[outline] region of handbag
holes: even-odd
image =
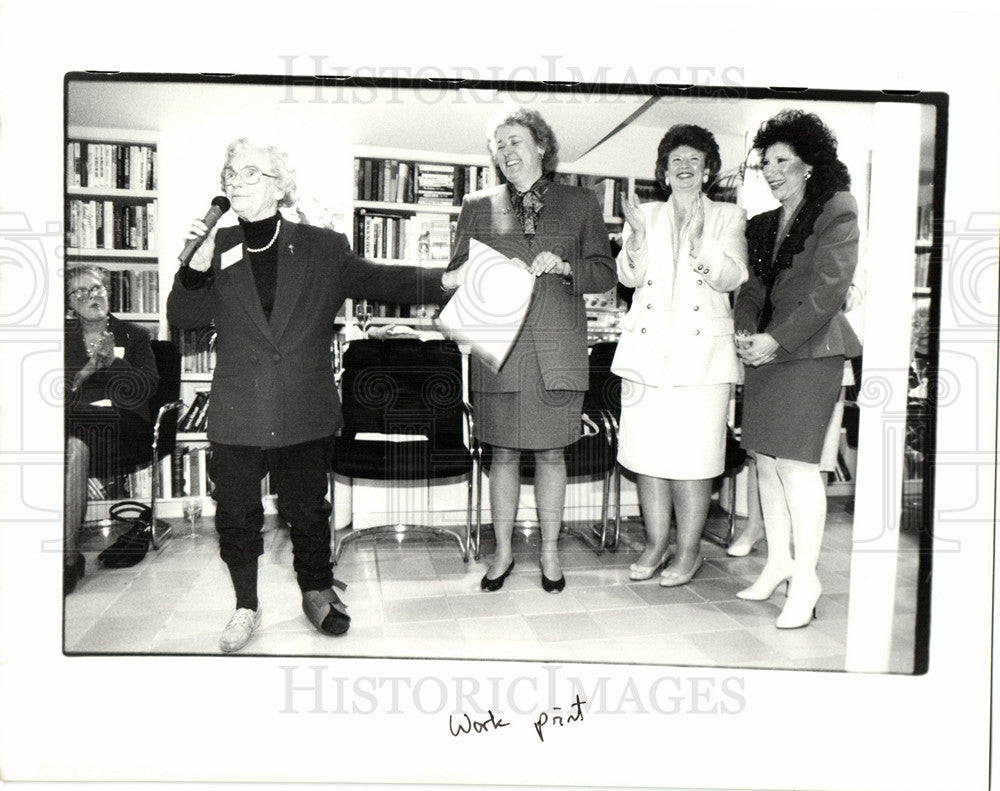
[[[100,553],[98,558],[106,568],[126,568],[136,565],[144,559],[150,545],[151,535],[152,514],[149,507],[136,501],[126,501],[113,505],[110,509],[111,518],[130,526],[128,530],[120,535],[115,542]]]

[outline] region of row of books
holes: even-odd
[[[627,190],[627,184],[625,179],[595,176],[580,174],[557,173],[554,178],[554,182],[576,186],[587,187],[594,191],[605,217],[622,217],[621,194]]]
[[[113,312],[158,313],[160,308],[158,271],[149,269],[111,270],[110,275],[111,284],[109,299],[109,310]]]
[[[179,432],[203,432],[207,430],[207,421],[210,390],[198,390],[195,395],[188,409],[179,420],[177,428]]]
[[[424,214],[416,214],[410,217],[376,214],[360,209],[355,214],[355,249],[368,258],[405,259],[418,262],[431,261],[445,262],[449,260],[458,223],[444,216]]]
[[[439,306],[427,304],[413,305],[404,305],[374,300],[360,300],[355,303],[355,316],[360,317],[365,316],[372,318],[430,319],[434,316]]]
[[[71,199],[67,206],[68,243],[70,247],[85,249],[132,250],[149,251],[156,249],[156,207],[154,203],[128,203],[111,200],[104,201]]]
[[[362,200],[401,203],[424,203],[450,205],[460,205],[464,194],[491,186],[494,180],[493,169],[487,166],[461,165],[401,161],[393,159],[356,158],[354,162],[355,200]]]
[[[81,141],[68,141],[67,146],[66,169],[67,188],[81,187],[139,190],[156,190],[156,149],[149,145],[104,143]]]
[[[215,341],[216,333],[213,325],[200,328],[182,330],[175,327],[170,327],[170,338],[182,356],[182,373],[213,373],[216,364]]]
[[[930,262],[930,251],[925,251],[915,254],[915,261],[914,286],[920,288],[924,288],[928,286],[928,273]]]
[[[918,206],[917,215],[916,238],[918,241],[928,243],[932,241],[933,237],[933,232],[934,214],[932,205],[923,205]]]

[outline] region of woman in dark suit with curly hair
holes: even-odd
[[[745,600],[766,600],[781,583],[788,581],[786,603],[775,624],[779,628],[796,628],[809,624],[822,590],[816,571],[826,517],[826,491],[819,464],[826,429],[841,386],[844,360],[861,354],[861,345],[841,311],[858,261],[858,209],[849,191],[850,175],[837,155],[837,140],[829,128],[814,114],[790,110],[779,113],[760,126],[752,145],[760,153],[763,175],[781,208],[752,217],[747,226],[750,277],[736,298],[734,315],[739,355],[746,366],[743,413],[743,447],[755,453],[768,550],[767,562],[756,582],[736,595]]]

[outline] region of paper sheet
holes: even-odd
[[[495,370],[502,366],[523,324],[530,301],[535,278],[531,274],[491,247],[474,239],[470,239],[468,265],[466,280],[438,316],[438,326],[447,336],[457,341],[469,343],[475,355]]]

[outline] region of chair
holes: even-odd
[[[333,563],[337,563],[345,545],[362,537],[413,532],[453,538],[458,544],[465,562],[469,561],[471,530],[472,494],[475,458],[465,438],[472,435],[471,412],[463,396],[462,355],[454,341],[405,339],[384,340],[366,339],[353,341],[344,352],[341,384],[344,425],[334,443],[333,472],[346,477],[385,481],[429,481],[468,476],[465,531],[461,532],[442,526],[403,523],[334,531]],[[414,441],[393,441],[399,434],[420,438]]]
[[[613,342],[600,342],[590,348],[588,389],[584,396],[581,435],[579,439],[565,450],[567,479],[602,477],[601,521],[598,526],[583,529],[564,523],[562,530],[578,538],[599,555],[607,548],[614,551],[617,547],[620,530],[620,472],[616,462],[618,419],[620,415],[621,379],[610,371],[617,344]],[[479,448],[475,558],[480,556],[482,514],[482,473],[488,473],[493,458],[489,445]],[[532,478],[534,473],[533,453],[521,453],[521,477]],[[610,492],[613,480],[616,491],[613,537],[609,535]]]
[[[181,356],[172,342],[163,340],[152,340],[151,345],[159,377],[158,387],[149,400],[149,412],[155,419],[152,426],[148,445],[139,445],[123,450],[118,459],[117,472],[123,474],[134,472],[147,466],[151,466],[151,494],[147,518],[145,514],[147,505],[136,501],[125,501],[112,506],[114,518],[134,516],[149,519],[151,544],[155,549],[159,549],[173,531],[169,524],[157,520],[156,513],[160,461],[171,454],[176,444],[177,417],[184,404],[180,399]]]
[[[748,456],[745,450],[740,446],[738,429],[741,424],[742,400],[742,387],[738,386],[736,390],[733,426],[727,425],[723,477],[728,481],[727,527],[725,536],[719,536],[706,528],[702,533],[703,537],[722,547],[727,548],[731,545],[735,537],[736,501],[736,494],[737,476],[746,464]]]

